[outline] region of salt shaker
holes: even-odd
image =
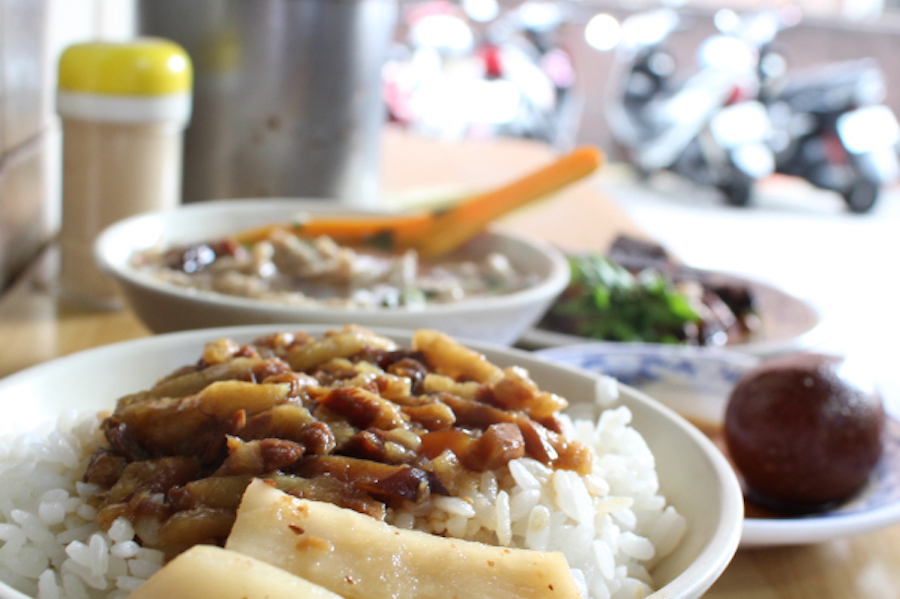
[[[141,38],[127,42],[100,42],[80,43],[67,48],[60,57],[57,111],[61,118],[63,135],[62,220],[59,237],[60,257],[59,285],[61,297],[71,303],[98,308],[115,308],[121,304],[114,281],[97,268],[93,255],[93,243],[98,233],[113,222],[141,212],[173,208],[181,202],[183,135],[191,114],[192,94],[192,66],[188,55],[180,45],[162,38]]]

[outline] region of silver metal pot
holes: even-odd
[[[385,119],[380,72],[396,25],[397,0],[159,0],[143,0],[139,6],[139,29],[142,34],[167,37],[183,45],[195,63],[194,115],[185,135],[184,198],[186,202],[218,198],[291,196],[333,199],[350,204],[367,205],[377,200],[381,126]]]

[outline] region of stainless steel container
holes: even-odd
[[[185,135],[184,198],[186,202],[218,198],[293,196],[332,199],[355,205],[369,205],[377,200],[381,126],[385,119],[380,73],[396,24],[397,0],[150,0],[139,4],[139,28],[142,33],[163,36],[178,42],[188,51],[195,65],[194,115]]]

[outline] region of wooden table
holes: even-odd
[[[706,597],[737,599],[846,599],[860,597],[885,599],[900,596],[900,526],[876,533],[810,546],[741,550]],[[53,294],[53,255],[45,255],[0,298],[0,377],[46,360],[96,346],[145,336],[151,334],[129,310],[109,311],[90,311],[62,304]],[[551,155],[543,146],[520,142],[496,142],[470,145],[462,153],[457,146],[420,141],[392,132],[386,135],[383,176],[385,190],[394,193],[422,186],[445,190],[454,185],[470,188],[483,187],[506,180],[546,161]],[[589,181],[573,186],[552,200],[527,208],[505,220],[504,225],[554,242],[568,248],[604,249],[618,232],[641,234],[639,229]]]

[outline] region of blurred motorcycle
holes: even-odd
[[[754,183],[774,171],[774,158],[768,144],[770,129],[769,116],[764,106],[756,98],[756,55],[745,43],[727,34],[717,35],[705,41],[699,52],[700,68],[685,79],[676,79],[676,63],[665,43],[682,24],[678,14],[669,8],[634,14],[623,22],[612,75],[612,95],[605,104],[608,120],[614,138],[634,166],[644,176],[663,169],[674,172],[698,184],[718,188],[730,205],[746,205],[750,200]]]
[[[796,20],[785,21],[782,13],[767,11],[740,17],[729,15],[721,21],[732,23],[732,31],[759,50],[758,73],[760,84],[760,99],[767,107],[774,128],[770,141],[775,155],[777,172],[801,177],[817,187],[838,192],[851,212],[866,213],[876,204],[882,187],[900,178],[900,158],[898,154],[900,126],[893,112],[881,103],[887,93],[884,76],[875,59],[862,59],[824,65],[800,71],[789,71],[786,57],[778,48],[775,39],[778,32],[796,24]]]
[[[576,84],[577,80],[575,66],[571,55],[560,41],[559,29],[572,19],[565,5],[554,1],[528,0],[511,9],[489,26],[485,35],[486,40],[485,47],[496,49],[498,77],[507,77],[523,90],[534,86],[523,76],[532,66],[524,68],[520,65],[536,65],[541,73],[540,78],[549,81],[553,94],[541,104],[533,101],[529,103],[534,113],[531,126],[522,135],[535,138],[560,148],[574,147],[582,107]]]
[[[575,92],[575,72],[570,55],[558,44],[555,33],[566,17],[555,3],[528,2],[505,12],[487,24],[475,23],[460,6],[444,2],[429,2],[419,6],[416,13],[409,15],[407,42],[396,48],[384,71],[385,95],[391,119],[422,134],[450,139],[504,136],[537,139],[562,148],[573,145],[580,109]]]

